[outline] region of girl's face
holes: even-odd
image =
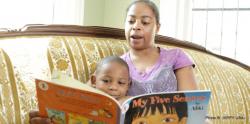
[[[154,114],[151,114],[150,109],[148,114],[144,117],[139,117],[133,120],[132,124],[154,124],[152,123],[159,124],[186,124],[186,119],[188,118],[184,117],[179,121],[179,117],[178,117],[177,113],[167,113],[165,107],[162,108],[164,108],[164,112],[162,113],[161,114],[157,108],[156,111]]]
[[[126,39],[128,40],[129,44],[132,49],[139,50],[148,48],[153,47],[154,43],[154,39],[155,35],[159,30],[160,25],[156,22],[156,18],[155,15],[150,7],[144,3],[140,2],[131,6],[128,11],[127,14],[125,25],[125,31]]]

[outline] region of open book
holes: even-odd
[[[107,94],[78,81],[68,77],[67,76],[57,75],[50,81],[36,79],[36,85],[38,102],[40,115],[45,117],[49,117],[54,123],[59,124],[124,124],[159,123],[156,121],[166,122],[166,124],[176,122],[183,122],[189,124],[202,124],[205,120],[208,104],[210,96],[210,91],[194,91],[178,92],[168,93],[162,92],[160,93],[148,94],[132,97],[128,99],[121,105],[113,98]]]

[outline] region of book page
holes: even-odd
[[[84,83],[74,79],[66,75],[59,71],[53,71],[52,76],[51,82],[55,84],[61,85],[77,89],[89,91],[94,92],[100,94],[102,94],[115,100],[114,98],[104,92],[102,92],[102,91],[92,87]]]
[[[119,121],[120,113],[120,109],[118,104],[116,100],[111,97],[107,97],[107,95],[103,95],[103,93],[93,88],[88,86],[85,84],[77,83],[77,81],[68,83],[72,79],[61,79],[57,78],[57,80],[54,80],[55,82],[36,79],[37,96],[38,100],[39,107],[39,111],[42,116],[51,118],[54,123],[66,124],[73,123],[84,123],[89,124],[87,123],[96,124],[117,124]],[[64,82],[64,84],[61,83]]]

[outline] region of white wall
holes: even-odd
[[[85,0],[84,17],[84,25],[89,26],[98,26],[111,27],[124,29],[124,23],[126,15],[126,11],[127,7],[131,2],[131,0]],[[161,0],[153,0],[158,6]]]
[[[122,29],[124,28],[124,24],[126,15],[126,11],[127,7],[131,1],[132,0],[104,0],[106,1],[105,4],[104,20],[104,24],[103,26],[109,27],[122,28]]]
[[[104,16],[105,0],[85,0],[84,3],[84,25],[87,26],[103,26],[104,18]]]

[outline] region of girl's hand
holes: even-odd
[[[52,124],[51,120],[48,118],[44,118],[39,116],[39,111],[33,110],[34,111],[30,111],[29,114],[29,120],[30,118],[29,123],[32,124]]]

